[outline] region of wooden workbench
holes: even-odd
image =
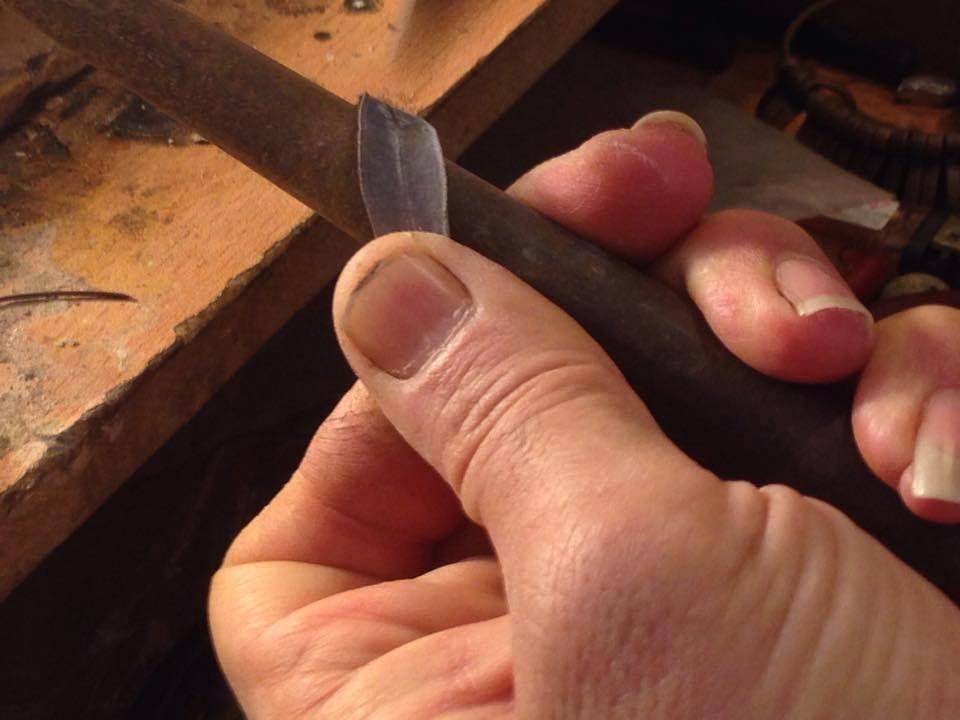
[[[0,123],[13,119],[0,143],[0,295],[58,289],[99,289],[129,293],[136,303],[51,303],[0,308],[0,595],[5,596],[79,526],[233,374],[287,320],[332,280],[351,251],[351,243],[301,205],[193,134],[147,108],[99,70],[77,73],[83,62],[27,29],[0,7],[0,36],[19,40],[0,44]],[[188,0],[182,3],[347,100],[366,90],[428,117],[437,127],[449,156],[457,156],[613,4],[612,0],[496,0],[432,3],[370,2],[359,13],[340,0]]]

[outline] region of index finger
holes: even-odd
[[[658,112],[641,118],[632,128],[612,130],[592,137],[575,150],[544,162],[519,179],[507,192],[585,238],[616,253],[638,260],[654,259],[699,223],[709,204],[713,187],[713,175],[706,151],[706,141],[702,129],[688,116],[674,112]]]

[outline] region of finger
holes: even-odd
[[[577,149],[541,164],[519,179],[508,191],[514,196],[582,236],[617,253],[640,259],[651,259],[697,224],[708,206],[712,192],[712,171],[705,151],[706,141],[702,131],[693,119],[679,113],[660,112],[644,117],[632,128],[609,131],[593,137]]]
[[[728,211],[709,217],[683,241],[659,260],[653,271],[669,285],[687,290],[720,340],[740,359],[763,373],[786,380],[801,382],[826,382],[844,378],[863,367],[873,345],[873,323],[870,316],[811,237],[797,225],[769,214],[750,211]]]
[[[465,522],[458,503],[444,481],[408,446],[359,384],[348,393],[317,432],[301,464],[291,480],[236,539],[225,561],[227,565],[278,561],[319,564],[357,573],[379,580],[413,576],[430,568],[434,544]]]
[[[891,316],[877,324],[877,346],[861,378],[854,404],[853,427],[858,445],[868,465],[884,482],[899,490],[908,506],[921,517],[938,522],[960,522],[960,332],[960,310],[938,306],[925,306]]]
[[[374,661],[422,638],[464,625],[471,625],[502,616],[506,612],[499,569],[493,560],[463,562],[441,568],[420,577],[356,588],[336,587],[341,571],[308,564],[282,563],[260,563],[223,568],[214,579],[210,604],[211,624],[219,660],[244,708],[255,717],[304,717],[339,694],[346,679]],[[283,599],[300,594],[296,601],[283,608]],[[423,659],[408,670],[422,672]]]

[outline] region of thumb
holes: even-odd
[[[405,233],[379,239],[363,248],[342,273],[333,303],[338,333],[348,361],[387,417],[406,440],[454,489],[469,516],[487,528],[502,567],[512,624],[516,708],[520,717],[601,717],[658,716],[671,707],[671,717],[955,717],[960,698],[945,683],[943,668],[956,666],[960,623],[956,608],[840,514],[781,488],[757,490],[742,483],[723,483],[687,458],[668,440],[601,348],[566,314],[502,268],[442,236]]]
[[[673,464],[672,493],[680,494],[681,477],[703,473],[669,442],[603,350],[570,317],[504,269],[448,239],[437,235],[402,233],[384,237],[366,246],[347,266],[338,284],[334,304],[338,333],[347,358],[386,415],[411,446],[451,484],[470,518],[486,527],[508,572],[511,550],[549,541],[544,537],[573,506],[582,514],[587,504],[605,496],[604,487],[636,474],[610,465],[641,456]]]

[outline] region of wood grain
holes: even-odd
[[[169,437],[279,326],[332,279],[350,251],[345,239],[302,206],[213,147],[189,143],[190,133],[171,133],[172,143],[110,136],[104,129],[131,100],[118,85],[97,71],[0,144],[0,294],[51,289],[97,288],[135,295],[137,304],[52,304],[0,310],[0,597],[4,596]],[[387,3],[379,12],[349,13],[340,3],[192,0],[184,4],[348,100],[366,90],[435,119],[449,155],[457,155],[607,9],[613,2],[521,0],[435,2]]]

